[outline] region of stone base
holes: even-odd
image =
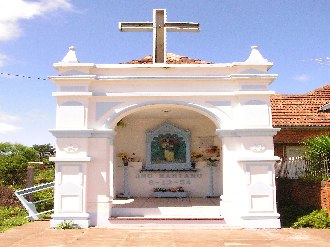
[[[171,192],[167,191],[169,192],[153,192],[153,196],[156,197],[162,197],[167,198],[165,197],[176,198],[182,198],[187,197],[187,192]]]
[[[280,216],[278,213],[268,212],[252,212],[250,213],[242,212],[242,205],[239,201],[229,200],[232,198],[221,196],[222,201],[220,203],[220,208],[221,214],[224,218],[228,226],[236,227],[249,228],[259,228],[274,229],[281,228],[280,221]]]
[[[65,221],[67,222],[71,222],[75,225],[80,228],[88,228],[90,225],[89,218],[89,214],[87,213],[56,213],[58,214],[54,214],[51,216],[52,218],[50,222],[50,227],[52,228],[56,228]]]
[[[241,215],[242,223],[241,227],[246,228],[265,228],[276,229],[281,228],[280,219],[279,220],[280,215],[276,213],[268,213],[270,214],[265,213],[262,213],[258,214],[253,214],[242,216]]]

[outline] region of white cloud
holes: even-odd
[[[3,122],[10,122],[19,120],[19,117],[17,116],[11,115],[7,113],[1,112],[0,113],[0,121]]]
[[[27,113],[24,115],[24,119],[26,119],[26,121],[43,121],[48,119],[48,115],[45,113],[38,110],[32,110],[32,111]]]
[[[301,75],[295,76],[293,79],[297,81],[304,82],[306,82],[310,80],[310,76],[306,75],[307,74],[303,74]]]
[[[15,132],[21,129],[20,127],[16,126],[11,124],[3,123],[0,122],[0,133],[2,134],[10,132]]]
[[[315,58],[309,59],[313,62],[315,62],[321,65],[326,65],[330,66],[330,57],[326,56],[328,57],[319,58]]]
[[[10,132],[15,132],[21,129],[22,128],[11,123],[9,122],[14,122],[19,120],[19,117],[17,116],[11,115],[7,113],[1,112],[0,113],[0,133],[3,134]]]
[[[0,67],[3,67],[8,59],[8,58],[5,54],[1,54],[0,52]]]
[[[70,0],[46,0],[32,1],[34,2],[23,0],[10,0],[6,1],[2,0],[0,2],[0,41],[8,41],[17,38],[22,34],[22,30],[20,26],[20,21],[26,19],[31,19],[37,16],[45,15],[47,13],[59,10],[71,10],[73,7],[70,2]],[[1,63],[1,57],[0,60]]]

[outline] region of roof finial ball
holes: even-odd
[[[66,63],[77,63],[79,62],[76,55],[75,51],[75,47],[74,46],[70,46],[69,49],[69,50],[65,56],[62,60],[61,62]]]

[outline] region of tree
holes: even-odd
[[[7,142],[3,143],[0,143],[0,185],[6,185],[21,186],[25,184],[26,173],[26,169],[29,163],[27,162],[38,161],[38,152],[32,148],[19,144],[14,144]]]
[[[304,143],[306,147],[305,156],[309,162],[309,166],[310,172],[316,175],[322,177],[320,178],[325,179],[329,178],[329,172],[328,165],[330,161],[330,135],[320,135],[311,138],[305,142]]]
[[[37,151],[42,162],[43,157],[44,158],[49,158],[51,156],[55,155],[55,149],[49,142],[48,144],[44,144],[40,145],[36,144],[33,145],[32,148]]]

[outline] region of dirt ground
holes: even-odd
[[[222,228],[218,227],[208,228],[195,226],[191,227],[187,226],[182,227],[178,226],[159,227],[151,226],[122,227],[103,229],[97,228],[65,230],[49,229],[49,221],[36,221],[6,231],[0,234],[0,246],[80,246],[93,246],[97,247],[106,246],[141,246],[146,247],[150,246],[154,247],[163,246],[169,247],[186,246],[202,246],[202,247],[215,246],[297,246],[301,247],[306,246],[330,246],[330,230],[304,229],[289,229],[267,230],[253,229],[255,230]]]

